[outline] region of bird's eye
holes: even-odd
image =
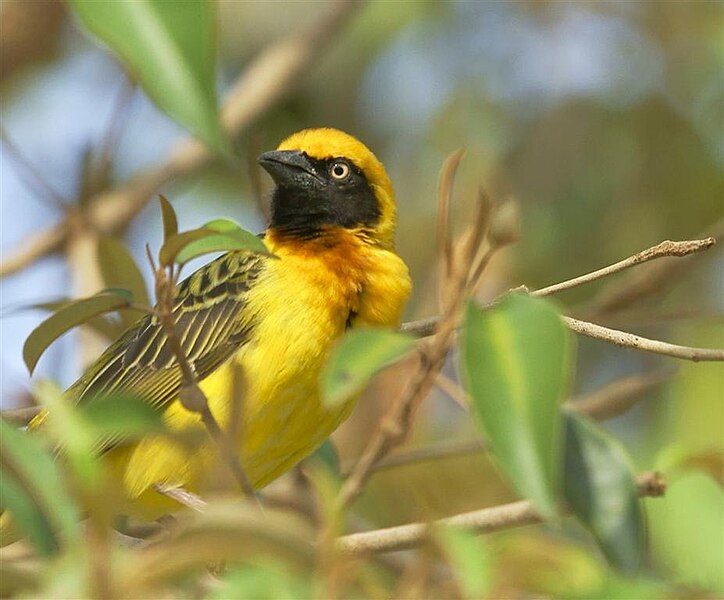
[[[331,165],[330,169],[330,173],[333,178],[339,180],[345,179],[350,173],[350,166],[343,162],[336,162]]]

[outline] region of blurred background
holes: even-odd
[[[242,160],[233,167],[220,161],[160,190],[173,202],[184,229],[219,216],[231,217],[253,232],[264,228],[246,160],[302,127],[336,126],[362,139],[386,165],[396,187],[399,210],[398,248],[411,269],[416,289],[406,315],[415,318],[436,314],[435,224],[437,175],[444,158],[457,147],[466,149],[454,201],[457,223],[463,224],[481,185],[498,201],[513,197],[521,206],[523,230],[520,242],[495,256],[479,296],[485,300],[520,284],[538,288],[604,266],[666,239],[688,239],[721,234],[724,227],[724,5],[720,2],[471,2],[379,2],[366,3],[282,102],[272,107],[235,146]],[[112,144],[112,186],[158,164],[186,134],[153,106],[140,90],[130,89],[120,64],[82,32],[61,3],[6,0],[0,5],[0,90],[2,105],[1,207],[2,255],[7,255],[29,236],[61,219],[53,196],[72,204],[79,196],[86,153],[103,145],[111,122],[118,128]],[[667,469],[671,486],[665,499],[646,500],[652,549],[649,576],[687,594],[724,592],[724,498],[721,491],[724,430],[724,371],[719,364],[691,364],[579,339],[573,395],[582,395],[629,374],[676,368],[676,372],[632,411],[605,424],[626,446],[640,470]],[[559,298],[567,314],[585,315],[602,324],[685,345],[723,347],[724,274],[721,250],[716,248],[673,269],[636,302],[606,309],[606,288],[636,280],[628,273],[567,292]],[[382,526],[448,514],[510,500],[513,496],[484,457],[468,456],[422,464],[377,475],[362,503],[369,522]],[[581,531],[539,527],[493,535],[500,592],[524,589],[569,596],[616,583]],[[65,258],[55,255],[1,280],[1,401],[4,408],[25,403],[31,383],[22,361],[22,342],[45,314],[19,308],[76,294]],[[312,21],[328,6],[323,2],[219,2],[220,97],[265,45]],[[433,392],[420,409],[409,446],[475,437],[469,417],[442,392]],[[388,372],[373,386],[350,421],[334,436],[344,464],[359,453],[400,382],[400,372]],[[76,336],[71,333],[55,344],[40,362],[36,375],[70,384],[83,366]],[[157,249],[162,237],[159,207],[152,201],[124,234],[133,256],[144,266],[144,243]],[[581,573],[563,589],[557,571]]]

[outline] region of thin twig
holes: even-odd
[[[583,318],[588,320],[601,315],[609,315],[624,309],[634,303],[645,299],[655,294],[660,294],[677,281],[678,275],[688,268],[695,256],[681,260],[663,260],[648,264],[602,290],[586,307]],[[701,233],[700,237],[712,237],[719,240],[724,234],[724,219],[720,219]]]
[[[601,421],[618,416],[628,411],[646,396],[652,390],[668,380],[676,373],[676,369],[664,369],[656,372],[633,375],[616,380],[580,398],[568,401],[563,405],[570,411]],[[373,469],[374,472],[427,461],[477,454],[489,450],[483,440],[471,440],[432,444],[389,455],[378,462]],[[351,471],[351,466],[342,467],[342,476],[347,477]],[[451,384],[456,386],[459,394],[465,394],[464,390],[451,381]]]
[[[622,347],[635,349],[687,360],[697,361],[724,361],[724,349],[710,349],[677,345],[647,338],[633,334],[616,330],[565,316],[560,316],[569,329],[579,334],[609,342]],[[440,317],[430,317],[405,323],[401,326],[400,330],[411,335],[421,338],[431,336]]]
[[[25,174],[24,180],[26,184],[37,196],[40,199],[47,202],[57,208],[64,210],[68,207],[68,200],[53,187],[46,179],[38,168],[22,153],[14,142],[9,136],[2,126],[0,126],[0,140],[7,150],[9,155],[15,162],[20,169],[20,172]]]
[[[44,410],[42,406],[29,406],[31,407],[26,407],[14,409],[9,409],[1,411],[0,414],[4,420],[15,425],[26,426],[34,418]]]
[[[199,496],[179,487],[167,487],[160,484],[154,484],[153,489],[159,493],[172,499],[187,507],[199,512],[203,512],[208,503]]]
[[[174,284],[180,270],[175,271],[170,266],[168,275],[162,265],[156,271],[156,279],[157,315],[166,335],[167,340],[176,358],[182,373],[183,385],[179,394],[179,399],[185,408],[199,414],[210,436],[215,443],[223,460],[230,470],[244,494],[258,502],[254,489],[245,472],[237,456],[234,445],[226,434],[221,428],[209,407],[208,400],[199,386],[197,374],[191,366],[178,338],[173,317]]]
[[[667,257],[682,257],[711,248],[716,242],[714,237],[698,240],[676,241],[666,240],[652,247],[642,251],[616,263],[578,277],[530,292],[534,296],[544,296],[553,294],[576,287],[658,258]]]
[[[471,225],[451,251],[453,259],[446,283],[444,316],[437,324],[436,331],[429,344],[420,347],[420,364],[404,391],[381,422],[380,427],[368,444],[356,465],[343,485],[337,499],[337,508],[349,506],[361,493],[375,466],[389,451],[404,440],[410,428],[415,410],[431,389],[445,361],[459,323],[461,308],[469,290],[469,270],[471,262],[481,243],[487,218],[486,210],[490,207],[481,202],[476,207],[476,215]]]
[[[123,127],[129,117],[130,109],[136,90],[136,84],[126,76],[114,101],[109,122],[96,154],[97,158],[92,166],[94,183],[105,184],[108,178],[113,156],[116,151],[123,132]],[[103,187],[93,189],[97,192],[102,191]]]
[[[605,341],[622,347],[635,349],[696,362],[703,361],[724,361],[724,349],[713,349],[683,346],[647,338],[626,332],[608,328],[592,323],[575,319],[567,316],[561,316],[564,323],[573,331],[582,335]]]
[[[450,227],[450,209],[453,193],[456,173],[463,155],[463,150],[459,149],[447,157],[441,169],[438,188],[438,207],[437,230],[438,258],[440,269],[438,284],[438,290],[441,295],[452,268],[452,245]],[[442,308],[441,298],[439,298],[439,308]]]
[[[472,440],[468,441],[441,442],[391,454],[380,460],[373,469],[375,473],[381,471],[424,462],[477,454],[485,450],[485,443],[479,440]],[[342,467],[341,472],[342,477],[348,477],[354,465]]]
[[[446,376],[442,373],[438,373],[434,384],[460,407],[465,411],[469,411],[469,398],[465,390],[454,381]]]
[[[431,528],[442,526],[461,528],[471,533],[480,534],[543,522],[543,518],[536,512],[529,500],[526,500],[460,514],[428,523],[415,523],[343,536],[337,540],[337,550],[346,555],[358,556],[373,553],[396,551],[417,547],[425,543],[429,537]],[[643,497],[658,497],[665,494],[666,482],[660,474],[653,472],[637,475],[636,482],[639,495]]]
[[[670,380],[677,370],[673,369],[664,369],[650,373],[638,374],[619,379],[579,399],[574,399],[566,403],[566,407],[575,412],[596,420],[605,420],[623,414],[629,410],[655,388]]]
[[[252,61],[239,78],[226,99],[222,112],[222,122],[230,137],[237,137],[258,118],[284,97],[308,67],[313,65],[331,40],[343,30],[344,25],[362,4],[353,0],[336,0],[311,26],[271,45]],[[136,177],[116,189],[104,192],[89,203],[88,220],[100,233],[108,234],[122,230],[144,207],[160,188],[172,180],[191,173],[204,166],[215,157],[203,144],[194,140],[188,140],[180,143],[164,163],[152,170]],[[6,254],[0,264],[0,277],[19,271],[41,258],[58,250],[66,240],[69,232],[66,223],[62,222],[33,236],[24,242],[11,254]]]

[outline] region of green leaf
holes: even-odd
[[[617,441],[589,421],[568,411],[564,411],[566,421],[565,474],[565,494],[567,502],[576,516],[593,534],[607,558],[614,565],[625,572],[635,572],[641,567],[644,556],[646,541],[644,522],[638,498],[637,488],[625,451]]]
[[[69,303],[43,322],[30,333],[23,346],[23,357],[28,370],[32,373],[40,357],[52,342],[72,328],[85,323],[101,314],[129,306],[133,300],[128,290],[115,290],[106,290],[96,295]]]
[[[113,394],[92,399],[78,408],[81,416],[89,425],[97,439],[103,439],[112,438],[126,441],[139,438],[148,433],[161,431],[163,427],[163,421],[162,414],[142,398],[130,395]]]
[[[0,519],[1,544],[5,545],[15,539],[14,528],[18,528],[27,534],[39,553],[46,555],[55,551],[65,542],[73,542],[81,539],[78,526],[79,512],[63,483],[57,464],[38,439],[13,427],[4,420],[0,420],[0,508],[9,510]]]
[[[162,215],[164,236],[163,237],[164,242],[178,233],[178,220],[174,208],[164,195],[159,195],[159,199]]]
[[[70,4],[85,26],[111,49],[137,78],[147,94],[161,109],[217,151],[227,152],[228,144],[220,125],[216,98],[215,71],[216,49],[216,16],[215,3],[202,0],[135,0],[128,2],[113,0],[70,0]]]
[[[98,460],[98,441],[88,422],[83,418],[79,410],[64,397],[62,392],[53,382],[41,380],[37,382],[33,392],[39,404],[47,408],[47,414],[43,423],[60,449],[61,448],[80,484],[88,490],[95,489],[100,485],[102,476],[100,464]]]
[[[570,338],[556,311],[547,301],[520,294],[512,294],[490,310],[483,311],[472,302],[468,305],[461,335],[461,369],[466,386],[473,400],[472,407],[477,422],[491,446],[494,459],[520,495],[531,499],[537,510],[547,517],[555,517],[561,477],[561,421],[559,407],[565,395],[570,369]]]
[[[237,224],[230,220],[224,219],[216,219],[205,224],[201,229],[213,232],[212,234],[193,240],[179,250],[175,258],[177,263],[183,264],[196,257],[210,253],[244,249],[263,254],[270,254],[261,238],[243,229]]]
[[[87,327],[91,329],[101,336],[109,340],[114,340],[120,336],[126,328],[121,322],[112,320],[102,315],[90,319],[82,324],[83,327]],[[41,303],[28,306],[27,308],[39,309],[54,312],[74,302],[73,300],[66,298],[58,301]]]
[[[124,244],[113,238],[104,237],[99,239],[98,246],[98,257],[101,274],[106,287],[126,289],[130,291],[135,302],[148,306],[150,302],[145,281],[138,266]],[[135,321],[136,315],[130,315],[130,322]],[[125,325],[131,325],[128,321]]]
[[[490,557],[483,539],[459,528],[445,527],[435,530],[435,537],[445,553],[448,562],[452,568],[459,586],[465,598],[483,598],[487,596],[491,588],[491,572]]]
[[[407,335],[384,329],[354,329],[347,333],[333,351],[321,375],[323,400],[328,407],[340,404],[362,390],[376,373],[395,362],[410,352],[415,347],[414,339]]]

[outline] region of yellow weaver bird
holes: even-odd
[[[366,146],[350,135],[334,129],[309,129],[291,135],[274,151],[263,153],[258,160],[276,184],[271,201],[271,222],[262,239],[275,258],[234,250],[207,264],[178,285],[173,315],[181,345],[197,373],[211,410],[223,428],[228,425],[232,403],[233,361],[242,367],[246,384],[238,456],[254,488],[262,488],[315,450],[349,414],[354,401],[330,409],[320,399],[319,374],[335,341],[348,329],[360,326],[398,326],[411,285],[407,267],[395,251],[396,209],[393,188],[383,165]],[[140,320],[113,343],[66,393],[78,402],[118,391],[132,391],[164,410],[164,421],[171,431],[183,433],[201,432],[199,445],[192,448],[168,436],[152,435],[135,444],[114,448],[109,457],[120,470],[124,495],[134,503],[158,505],[154,484],[202,491],[217,451],[203,428],[199,415],[184,409],[178,398],[183,376],[158,319],[149,315]]]

